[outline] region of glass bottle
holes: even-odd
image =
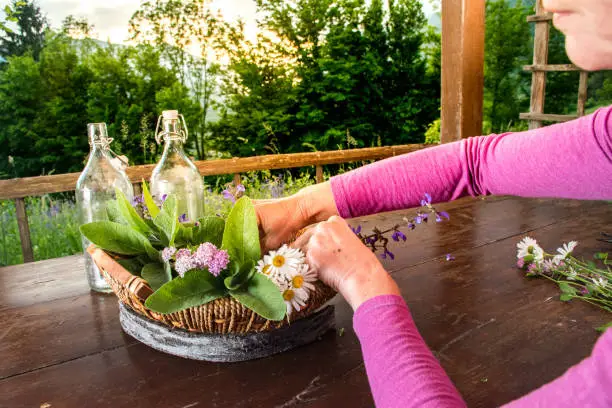
[[[158,144],[163,140],[165,144],[161,159],[154,169],[151,178],[151,194],[161,200],[165,195],[172,194],[177,198],[180,219],[184,220],[195,221],[204,216],[204,186],[203,179],[195,165],[186,154],[183,146],[188,136],[188,131],[183,116],[175,110],[167,110],[159,117],[156,132],[156,140]],[[162,127],[160,132],[160,122]]]
[[[116,160],[111,155],[110,144],[113,139],[108,137],[106,123],[91,123],[87,125],[89,142],[91,149],[87,163],[77,182],[76,189],[76,199],[80,217],[80,224],[96,221],[108,220],[106,208],[108,202],[115,199],[115,188],[119,188],[130,201],[133,197],[133,187],[122,167],[112,163]],[[90,243],[86,238],[82,236],[82,243],[85,254],[85,261],[87,278],[91,289],[100,292],[110,292],[111,290],[97,267],[86,250]]]

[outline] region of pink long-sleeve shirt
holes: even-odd
[[[434,202],[448,201],[467,195],[512,195],[528,197],[553,197],[583,199],[612,199],[612,106],[574,121],[531,131],[471,138],[388,159],[333,178],[331,184],[339,214],[346,218],[418,206],[423,192],[430,192]],[[354,314],[354,327],[361,343],[366,369],[377,407],[462,407],[466,404],[421,337],[402,298],[398,296],[380,296],[363,303]],[[612,329],[608,329],[596,343],[592,355],[552,382],[511,403],[508,407],[612,407]]]

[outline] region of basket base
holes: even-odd
[[[314,314],[280,329],[264,332],[240,335],[236,334],[214,334],[190,332],[180,329],[173,329],[162,324],[149,319],[135,312],[120,302],[120,323],[125,332],[139,341],[159,351],[185,358],[196,360],[216,362],[236,362],[256,359],[287,351],[314,341],[330,330],[335,328],[334,307],[328,306]]]

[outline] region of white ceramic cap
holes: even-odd
[[[162,112],[162,115],[163,119],[179,119],[179,114],[178,110],[166,110]]]

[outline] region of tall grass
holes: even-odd
[[[26,198],[26,207],[35,260],[43,260],[76,254],[82,251],[79,230],[78,213],[73,195],[61,194]],[[261,171],[248,173],[242,176],[242,182],[246,188],[246,194],[254,199],[280,198],[294,193],[306,186],[314,184],[314,179],[306,172],[295,175],[288,171],[280,172]],[[0,200],[0,266],[19,264],[23,261],[14,203],[8,200]],[[231,175],[226,177],[207,177],[207,193],[205,197],[207,214],[227,215],[233,203],[223,198],[222,192],[232,179]]]

